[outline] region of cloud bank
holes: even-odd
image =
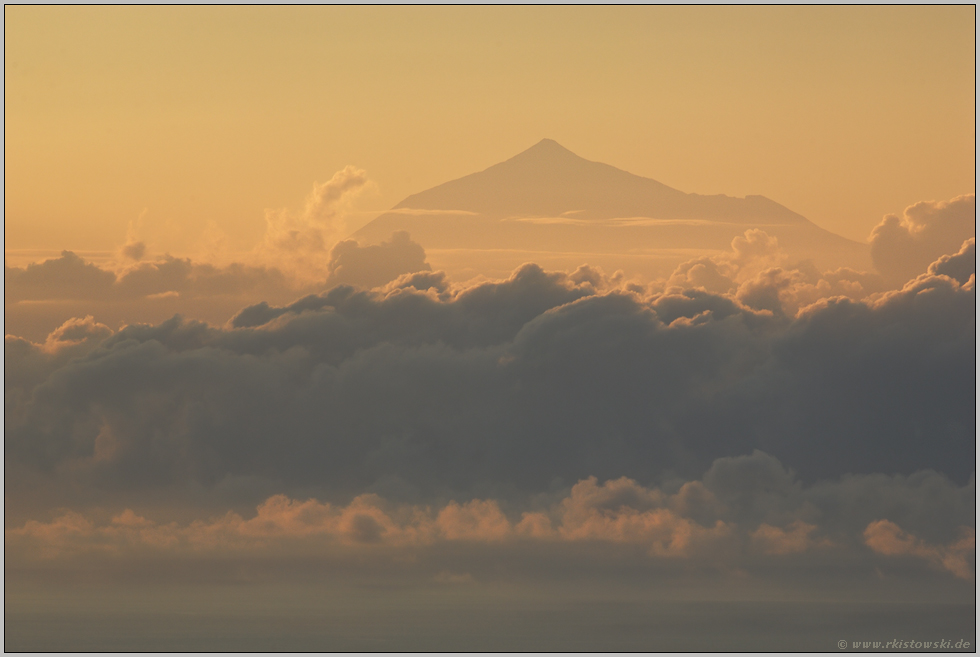
[[[596,562],[613,562],[624,557],[668,569],[708,568],[724,573],[750,572],[762,574],[807,561],[818,571],[860,567],[890,570],[912,567],[937,576],[972,581],[974,574],[974,483],[960,487],[935,472],[920,472],[910,476],[854,475],[806,487],[776,459],[757,451],[751,455],[718,459],[700,479],[650,488],[624,477],[600,483],[594,476],[575,483],[565,495],[550,504],[530,498],[508,514],[496,499],[476,499],[433,506],[399,504],[372,494],[361,494],[345,505],[276,495],[264,500],[248,518],[234,512],[186,523],[153,521],[127,508],[103,521],[72,511],[45,522],[32,520],[5,531],[6,556],[22,567],[45,567],[78,557],[228,559],[256,556],[334,560],[401,561],[409,569],[429,569],[434,555],[447,548],[462,556],[453,565],[475,570],[488,554],[531,555],[546,549],[554,560],[574,563],[584,548]],[[472,573],[432,573],[437,581],[472,583]]]
[[[207,487],[236,476],[273,482],[285,492],[307,485],[330,497],[372,490],[406,497],[534,491],[591,477],[648,481],[667,473],[694,477],[716,458],[761,449],[797,470],[806,482],[851,473],[910,473],[929,467],[964,483],[972,475],[975,438],[975,275],[963,282],[937,272],[954,260],[945,260],[901,288],[856,301],[843,296],[822,299],[790,315],[751,296],[669,288],[662,291],[612,280],[587,267],[568,275],[526,264],[507,280],[452,285],[442,272],[411,273],[373,291],[341,286],[285,306],[255,305],[242,310],[225,329],[177,317],[157,325],[133,325],[114,333],[90,320],[75,320],[39,344],[8,336],[6,340],[6,453],[8,463],[97,490],[160,488],[193,482]],[[743,284],[766,284],[776,276],[770,267]],[[792,280],[780,293],[810,284]]]
[[[569,273],[525,263],[505,279],[459,282],[429,267],[423,248],[403,232],[371,247],[344,240],[317,252],[323,276],[315,286],[297,288],[293,275],[268,265],[213,265],[180,258],[147,258],[132,237],[130,262],[118,270],[102,269],[71,254],[24,268],[7,268],[7,308],[86,308],[39,337],[5,337],[5,432],[6,554],[11,572],[52,572],[98,562],[145,564],[224,564],[326,564],[329,571],[381,568],[444,586],[471,586],[498,576],[487,563],[520,577],[646,573],[684,577],[693,572],[792,581],[860,573],[972,584],[974,574],[975,458],[975,397],[975,238],[952,241],[969,196],[945,204],[918,204],[898,223],[921,257],[915,270],[821,271],[808,262],[790,262],[774,237],[755,229],[733,240],[730,251],[685,261],[665,280],[643,282],[584,265]],[[110,306],[196,309],[195,302],[225,313],[212,323],[176,315],[146,323],[105,321]],[[304,212],[321,219],[363,182],[352,172],[322,188]],[[884,254],[894,222],[886,219],[874,238]]]
[[[338,242],[330,252],[321,254],[322,279],[299,278],[276,267],[235,262],[220,265],[167,255],[124,265],[120,268],[100,267],[67,250],[55,258],[21,267],[5,267],[5,308],[7,333],[39,340],[65,321],[90,314],[109,325],[160,322],[179,311],[215,324],[222,324],[244,307],[261,300],[274,303],[285,303],[302,294],[322,291],[341,283],[363,287],[383,285],[403,274],[430,270],[424,250],[404,232],[378,245],[362,247],[352,240]]]

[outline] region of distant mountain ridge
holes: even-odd
[[[508,160],[480,171],[412,195],[353,234],[362,243],[379,243],[397,230],[406,230],[427,250],[514,251],[516,262],[530,253],[561,254],[570,262],[583,261],[620,254],[632,256],[633,263],[651,275],[660,274],[676,259],[663,256],[664,251],[678,250],[690,258],[690,252],[726,250],[734,237],[755,226],[776,237],[791,258],[812,260],[821,267],[848,266],[865,269],[870,263],[868,246],[828,232],[795,212],[763,196],[732,197],[681,192],[654,180],[632,174],[607,164],[585,160],[551,139],[545,139]],[[660,253],[659,262],[640,266],[642,253]]]
[[[520,215],[529,216],[555,216],[574,211],[577,217],[598,219],[632,217],[644,217],[666,219],[711,219],[748,221],[764,217],[791,224],[805,222],[805,218],[762,196],[749,196],[743,199],[719,195],[706,196],[681,192],[652,179],[641,177],[609,165],[584,159],[550,139],[544,139],[522,153],[482,171],[440,185],[407,197],[393,209],[458,210],[478,213],[497,218]]]

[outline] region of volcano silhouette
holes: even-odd
[[[820,268],[848,266],[866,270],[870,263],[868,246],[826,231],[789,209],[762,196],[731,197],[680,192],[654,180],[579,157],[553,140],[545,139],[523,152],[487,169],[407,197],[354,234],[359,243],[379,243],[398,230],[405,230],[433,256],[458,254],[472,262],[479,261],[481,251],[504,269],[526,260],[547,261],[560,265],[618,261],[650,275],[666,275],[677,263],[698,254],[729,249],[732,239],[755,227],[777,238],[786,256],[797,261],[810,260]]]

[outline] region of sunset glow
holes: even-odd
[[[976,404],[975,7],[10,7],[5,8],[5,645],[7,651],[545,651],[840,650],[870,640],[949,639],[975,651]]]

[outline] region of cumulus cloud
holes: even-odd
[[[796,519],[786,528],[781,528],[763,523],[751,536],[754,541],[764,553],[778,555],[793,554],[805,552],[813,546],[815,542],[810,536],[818,527]],[[833,545],[825,539],[821,544],[829,546]]]
[[[405,274],[432,270],[425,260],[425,251],[404,232],[378,245],[361,247],[354,241],[339,242],[326,260],[325,279],[301,282],[274,267],[236,263],[217,265],[169,255],[126,265],[117,270],[101,268],[66,250],[60,257],[22,268],[6,267],[5,292],[6,326],[8,333],[38,339],[80,311],[95,316],[104,323],[119,324],[160,321],[177,310],[216,324],[222,324],[244,307],[261,300],[283,303],[305,292],[313,292],[344,284],[368,287],[381,286]]]
[[[920,202],[906,208],[902,216],[887,215],[872,232],[870,238],[872,259],[876,269],[891,281],[899,284],[925,271],[928,265],[941,256],[955,252],[965,240],[975,236],[976,224],[975,194],[967,194],[944,202],[928,201]]]
[[[732,241],[730,252],[712,256],[702,256],[680,264],[663,286],[665,291],[676,293],[688,290],[702,290],[710,293],[734,296],[743,304],[754,309],[782,315],[794,316],[803,308],[822,299],[844,296],[858,301],[888,288],[880,275],[843,268],[832,271],[821,272],[809,261],[789,265],[776,239],[760,229],[752,229]],[[924,273],[924,268],[916,273]]]
[[[120,248],[119,253],[125,259],[139,261],[145,256],[147,249],[145,242],[140,239],[138,235],[136,226],[131,221],[127,230],[127,234],[125,242]]]
[[[970,238],[963,243],[959,251],[955,254],[943,255],[929,266],[928,273],[932,275],[941,275],[948,276],[965,285],[969,282],[971,277],[975,278],[976,268],[975,238]]]
[[[146,244],[142,241],[127,241],[121,249],[122,255],[130,259],[138,261],[142,259],[146,252]]]
[[[327,256],[331,248],[347,234],[346,213],[355,198],[369,188],[370,184],[365,172],[349,164],[325,183],[315,183],[305,202],[303,210],[298,212],[286,208],[266,211],[266,233],[261,244],[256,248],[256,255],[261,261],[305,279],[323,279],[327,273]]]
[[[118,272],[100,268],[69,251],[64,251],[61,256],[22,268],[5,267],[5,302],[56,300],[91,300],[96,301],[131,300],[170,293],[197,296],[260,294],[276,293],[284,289],[293,289],[279,270],[236,263],[222,267],[167,255],[155,261],[143,262],[125,268]]]
[[[22,268],[6,267],[5,294],[5,329],[7,333],[38,341],[72,317],[91,315],[100,322],[112,326],[141,322],[159,322],[179,311],[207,321],[222,324],[244,306],[261,299],[283,303],[304,292],[323,288],[297,288],[294,281],[276,269],[235,263],[219,266],[166,255],[159,258],[130,262],[117,270],[87,262],[71,252],[64,252],[60,257]]]
[[[279,303],[341,283],[372,286],[384,284],[401,274],[428,268],[422,248],[402,234],[377,247],[362,248],[350,241],[338,244],[347,233],[346,218],[355,199],[372,185],[364,172],[349,165],[324,183],[315,183],[301,210],[284,209],[267,212],[267,230],[261,242],[249,252],[231,254],[218,247],[223,238],[216,226],[208,226],[204,251],[193,259],[168,255],[148,257],[148,247],[137,232],[143,218],[130,223],[124,244],[117,251],[117,261],[99,266],[65,250],[60,257],[22,267],[5,266],[5,304],[7,332],[36,340],[73,316],[91,314],[104,323],[158,322],[177,311],[214,323],[222,323],[243,307],[260,300]]]
[[[732,277],[736,274],[726,260],[721,260],[708,256],[703,256],[680,264],[668,280],[668,286],[678,287],[682,289],[696,289],[700,288],[710,292],[721,293],[726,293],[737,285]]]
[[[5,266],[5,304],[12,300],[29,299],[55,299],[62,298],[89,299],[105,293],[113,287],[116,277],[112,272],[101,269],[94,264],[85,261],[71,251],[63,251],[59,258],[46,260],[41,263],[32,263],[23,268]]]
[[[345,240],[336,244],[331,251],[328,266],[327,287],[345,284],[371,288],[383,285],[405,274],[432,270],[425,260],[425,252],[421,245],[411,240],[408,232],[398,231],[393,234],[389,240],[376,245],[360,246],[355,240]]]
[[[461,563],[472,566],[479,554],[546,547],[555,559],[567,558],[579,546],[589,546],[593,566],[621,558],[620,546],[638,549],[637,555],[675,568],[697,563],[730,571],[747,570],[763,572],[802,555],[820,555],[823,569],[859,559],[868,571],[894,557],[909,556],[924,560],[928,566],[969,581],[973,576],[974,535],[967,506],[975,493],[972,484],[961,487],[934,473],[886,479],[874,476],[860,476],[806,487],[771,456],[756,451],[753,455],[718,459],[702,479],[666,486],[644,486],[624,477],[600,483],[594,476],[578,482],[560,499],[545,507],[529,498],[508,515],[496,499],[453,500],[440,506],[398,504],[373,494],[361,494],[345,505],[274,495],[262,502],[248,518],[235,512],[190,522],[154,521],[127,508],[102,521],[70,510],[47,522],[35,520],[4,530],[8,556],[19,562],[51,561],[80,554],[185,556],[213,559],[243,554],[306,555],[354,554],[350,549],[371,550],[372,560],[405,561],[408,555],[423,555],[448,545],[464,551],[480,547]],[[944,544],[932,544],[899,528],[898,522],[921,527],[915,516],[923,511],[937,515],[947,532],[957,532],[957,538]],[[471,582],[473,576],[440,572],[435,578],[448,582]],[[693,495],[711,507],[710,518],[690,502]],[[944,503],[951,497],[962,501],[959,508]]]
[[[922,265],[904,282],[888,286],[880,274],[786,262],[774,238],[751,230],[726,253],[689,261],[665,281],[643,284],[585,265],[567,274],[527,263],[503,280],[456,282],[427,266],[424,251],[405,234],[369,248],[348,241],[320,254],[324,277],[302,297],[290,276],[270,266],[210,265],[176,257],[146,258],[107,272],[71,254],[27,268],[7,268],[7,300],[55,301],[62,297],[160,304],[238,300],[237,309],[210,323],[178,316],[122,327],[87,309],[33,338],[5,338],[5,491],[8,503],[7,555],[21,563],[82,557],[303,558],[418,565],[427,583],[479,583],[490,578],[487,563],[530,564],[645,564],[674,573],[692,567],[737,575],[793,568],[900,573],[968,582],[973,577],[974,461],[975,447],[975,239],[962,240]],[[311,213],[322,223],[358,186],[357,176],[320,191]]]
[[[659,490],[648,490],[625,477],[599,485],[594,476],[572,487],[570,496],[562,501],[561,520],[557,535],[566,540],[583,540],[640,543],[649,546],[649,553],[654,556],[667,557],[689,556],[706,543],[712,543],[728,537],[733,529],[730,525],[718,519],[711,527],[705,527],[664,507],[665,496]]]
[[[34,387],[42,382],[51,374],[74,358],[82,357],[94,349],[114,332],[106,325],[96,322],[91,315],[84,318],[72,318],[50,333],[43,343],[33,343],[25,339],[9,335],[5,336],[5,412],[9,414],[16,413],[25,408],[25,403]]]
[[[40,349],[48,353],[55,354],[67,350],[74,350],[83,345],[93,346],[113,333],[109,327],[94,321],[92,315],[84,318],[74,318],[67,321],[61,326],[50,334],[44,344],[40,345]]]
[[[779,248],[778,240],[760,229],[749,229],[741,236],[737,236],[732,240],[730,252],[715,256],[704,256],[693,259],[678,266],[666,282],[667,288],[676,287],[683,289],[704,289],[710,292],[725,293],[737,287],[738,283],[753,276],[761,271],[777,266],[786,260],[786,256]]]
[[[911,556],[923,559],[930,563],[943,568],[963,579],[973,579],[974,573],[970,558],[975,556],[975,529],[971,527],[961,527],[961,537],[948,545],[930,545],[919,538],[902,530],[898,525],[888,520],[877,520],[868,525],[864,533],[865,543],[877,553],[888,556]]]
[[[177,317],[156,325],[129,326],[103,339],[82,357],[60,362],[39,342],[7,341],[5,386],[24,393],[7,397],[6,462],[96,491],[216,484],[231,477],[251,477],[274,483],[287,492],[313,486],[328,496],[374,489],[408,498],[479,493],[496,496],[587,478],[649,480],[665,472],[693,476],[720,455],[761,449],[794,467],[806,481],[855,473],[906,473],[930,467],[963,482],[971,476],[975,435],[975,290],[946,276],[925,274],[900,289],[861,302],[835,296],[809,305],[794,317],[751,308],[736,297],[689,290],[646,294],[621,288],[598,290],[594,274],[549,272],[527,264],[506,280],[454,285],[438,272],[411,273],[373,291],[341,286],[282,307],[261,304],[244,309],[225,329]],[[804,530],[766,521],[787,533],[788,546]],[[762,533],[758,539],[776,546],[778,535]]]

